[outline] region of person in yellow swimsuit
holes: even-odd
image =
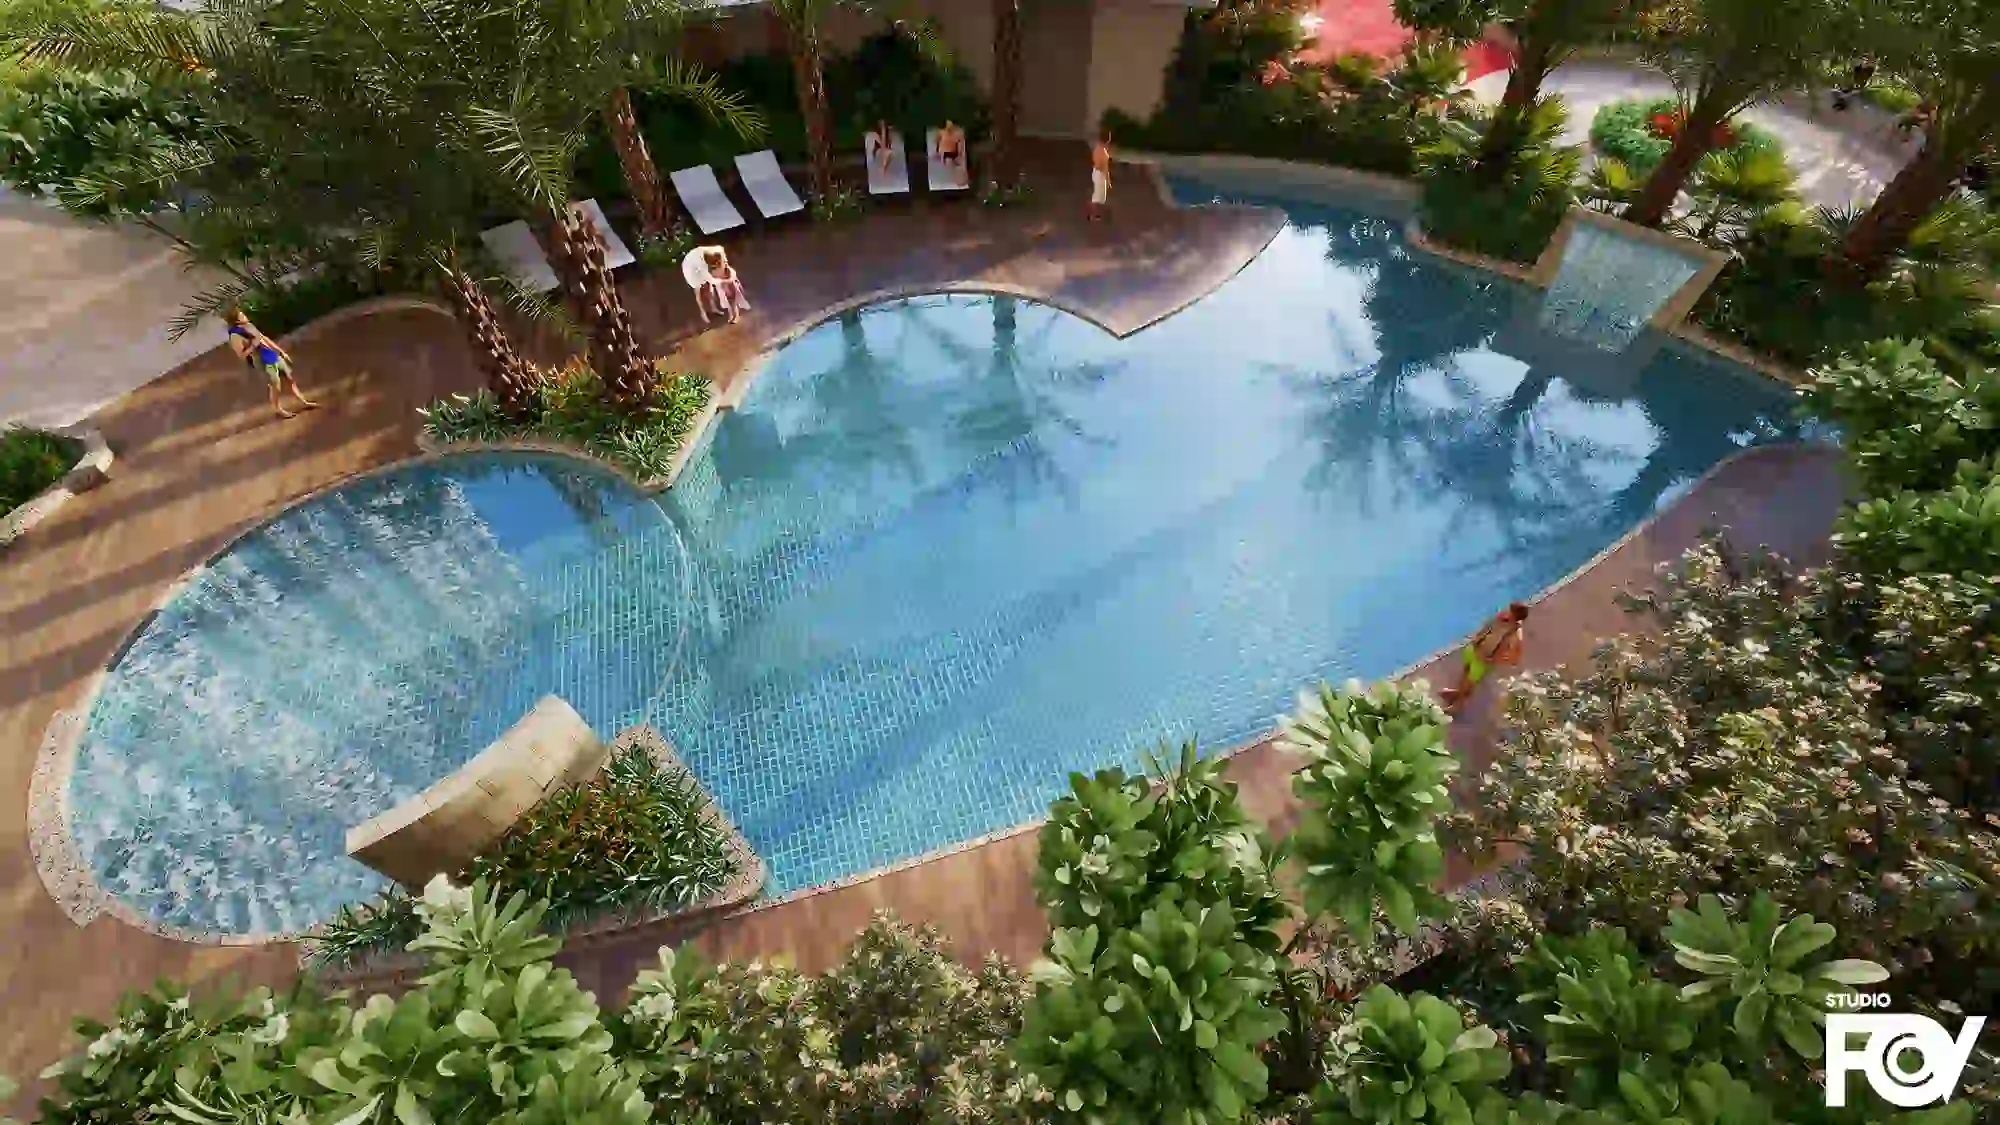
[[[1446,712],[1456,714],[1465,706],[1495,666],[1517,667],[1521,660],[1524,643],[1524,631],[1530,607],[1519,601],[1510,604],[1483,627],[1462,650],[1462,670],[1459,684],[1440,693]]]

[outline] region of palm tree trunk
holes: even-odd
[[[1504,166],[1539,95],[1542,84],[1553,66],[1555,54],[1550,45],[1535,37],[1520,41],[1518,56],[1510,73],[1505,93],[1484,140],[1478,160],[1480,166],[1496,172]]]
[[[555,212],[551,229],[551,262],[577,305],[589,344],[590,366],[617,405],[629,409],[643,405],[653,392],[657,376],[653,362],[640,351],[630,318],[605,263],[604,248],[593,227],[566,205]]]
[[[642,227],[648,235],[665,235],[669,225],[668,202],[657,171],[638,123],[628,89],[621,85],[613,90],[603,116],[610,138],[617,152],[629,191],[638,208]]]
[[[1927,139],[1923,150],[1892,179],[1848,233],[1839,250],[1836,272],[1861,281],[1878,275],[1894,255],[1905,247],[1912,233],[1949,196],[1967,161],[1963,146],[1941,139]]]
[[[1731,108],[1743,100],[1733,91],[1712,91],[1695,103],[1683,124],[1674,144],[1642,188],[1637,198],[1622,216],[1627,222],[1655,228],[1661,226],[1700,161],[1712,150],[1716,131],[1728,116]]]
[[[828,103],[823,74],[823,59],[817,28],[787,23],[787,31],[789,36],[800,108],[806,129],[812,191],[821,200],[830,198],[833,190],[833,176]]]
[[[455,266],[445,272],[446,289],[457,307],[458,319],[466,331],[478,366],[488,386],[508,416],[519,419],[532,415],[534,407],[533,388],[537,380],[532,368],[520,357],[505,334],[490,300],[474,279]]]
[[[993,0],[994,36],[994,71],[992,97],[993,151],[991,158],[995,183],[1003,185],[1011,183],[1016,174],[1014,165],[1021,91],[1022,50],[1020,0]]]

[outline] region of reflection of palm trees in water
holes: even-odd
[[[1367,301],[1379,356],[1373,364],[1339,375],[1286,365],[1266,364],[1308,402],[1302,419],[1308,441],[1317,446],[1320,456],[1307,475],[1313,487],[1356,495],[1364,513],[1411,500],[1414,490],[1435,491],[1440,482],[1437,450],[1465,425],[1477,392],[1450,361],[1460,354],[1486,345],[1512,310],[1508,292],[1452,276],[1414,255],[1385,220],[1365,219],[1328,231],[1327,257],[1338,265],[1368,270]],[[1421,373],[1440,379],[1452,393],[1453,406],[1443,408],[1412,393],[1411,382]],[[1394,491],[1386,497],[1375,493],[1384,483]]]
[[[1073,500],[1077,493],[1075,483],[1047,443],[1046,436],[1059,431],[1091,445],[1108,446],[1109,440],[1091,434],[1059,400],[1062,386],[1099,384],[1124,366],[1120,361],[1058,361],[1051,352],[1050,337],[1068,314],[1042,307],[1024,342],[1021,334],[1019,300],[1009,296],[980,297],[990,305],[992,329],[991,345],[983,356],[963,337],[940,328],[919,310],[909,322],[961,370],[984,372],[976,395],[948,419],[953,439],[982,458],[998,457],[996,479],[1014,501],[1047,490]]]

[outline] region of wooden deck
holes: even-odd
[[[0,1071],[26,1078],[71,1047],[66,1030],[76,1014],[105,1015],[124,991],[164,976],[201,984],[225,977],[280,983],[295,974],[295,950],[195,946],[162,939],[105,917],[78,929],[44,892],[26,845],[26,792],[42,733],[169,587],[237,534],[293,500],[345,477],[414,455],[417,406],[477,383],[456,324],[432,311],[400,310],[361,317],[295,346],[301,383],[327,407],[289,422],[270,418],[261,387],[220,347],[120,400],[93,419],[119,454],[113,480],[76,501],[0,557],[0,901],[0,1004],[10,1017],[0,1033]],[[1116,331],[1128,331],[1179,308],[1229,278],[1272,237],[1278,216],[1249,209],[1173,210],[1161,203],[1139,169],[1121,169],[1113,222],[1086,225],[1081,207],[1087,167],[1081,150],[1045,145],[1033,153],[1041,196],[1024,210],[991,213],[968,199],[909,201],[871,209],[864,221],[825,231],[796,217],[726,240],[758,307],[739,326],[701,328],[688,290],[674,274],[625,279],[622,289],[647,341],[717,379],[727,395],[760,352],[842,302],[889,290],[995,286],[1058,304]],[[1025,959],[1045,932],[1029,893],[1032,833],[708,926],[700,940],[719,954],[787,952],[808,968],[828,963],[877,907],[942,924],[969,958],[991,949]],[[1681,551],[1712,514],[1742,535],[1798,554],[1822,541],[1841,488],[1831,453],[1773,448],[1728,465],[1655,525],[1547,601],[1530,627],[1529,664],[1543,667],[1582,657],[1596,637],[1624,625],[1608,595]],[[652,954],[660,935],[642,934],[577,954],[574,967],[607,1001]],[[1284,766],[1264,747],[1243,753],[1235,768],[1255,809],[1284,815]],[[1489,720],[1479,713],[1456,733],[1468,756],[1480,757]]]

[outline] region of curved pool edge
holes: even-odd
[[[191,929],[165,923],[139,912],[99,885],[73,838],[70,784],[91,712],[110,674],[159,613],[180,595],[196,576],[278,518],[345,488],[415,467],[482,453],[519,453],[574,461],[610,475],[651,498],[655,493],[638,487],[629,475],[592,456],[564,448],[445,448],[433,452],[419,443],[420,453],[342,476],[251,517],[212,552],[167,584],[118,640],[106,662],[89,673],[71,706],[56,711],[45,729],[32,769],[25,817],[31,858],[45,891],[71,921],[81,928],[106,914],[142,932],[184,943],[215,946],[260,946],[296,941],[312,929],[236,933]]]
[[[1802,452],[1832,452],[1839,448],[1825,441],[1797,440],[1744,447],[1722,458],[1689,483],[1681,494],[1643,519],[1564,576],[1524,600],[1530,607],[1538,606],[1589,576],[1592,572],[1669,518],[1675,517],[1711,483],[1743,463],[1763,457],[1790,457]],[[840,879],[803,887],[773,898],[756,900],[722,914],[722,920],[742,918],[825,895],[915,869],[1035,831],[1048,822],[1043,816]],[[1386,681],[1405,680],[1467,645],[1477,629],[1379,678]],[[1202,757],[1222,761],[1231,760],[1270,742],[1280,730],[1275,726]]]
[[[1437,242],[1422,233],[1415,214],[1422,194],[1418,180],[1341,166],[1223,153],[1176,153],[1121,150],[1118,159],[1148,167],[1161,201],[1171,209],[1209,208],[1215,204],[1183,204],[1174,195],[1166,178],[1172,174],[1241,189],[1311,202],[1366,208],[1371,201],[1381,208],[1381,217],[1402,221],[1411,247],[1451,267],[1495,274],[1538,289],[1547,289],[1530,267]],[[1689,317],[1662,332],[1671,338],[1793,389],[1808,382],[1805,372],[1781,360],[1715,335]],[[1302,196],[1288,195],[1286,188],[1307,193]]]

